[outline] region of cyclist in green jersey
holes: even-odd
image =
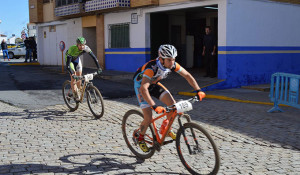
[[[86,45],[86,41],[85,38],[81,37],[78,37],[76,41],[77,44],[75,45],[70,46],[70,47],[66,52],[65,59],[66,63],[66,67],[71,77],[71,86],[73,91],[76,96],[76,100],[79,100],[78,95],[78,89],[81,89],[81,85],[80,81],[77,82],[77,86],[75,85],[74,87],[74,80],[75,82],[74,76],[81,76],[82,74],[82,64],[80,58],[81,55],[85,53],[88,53],[93,59],[97,67],[97,72],[99,75],[102,71],[102,70],[99,65],[97,58],[93,53],[91,49]]]

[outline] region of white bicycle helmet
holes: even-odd
[[[162,44],[159,48],[158,53],[159,57],[164,58],[162,59],[169,58],[176,58],[177,54],[177,50],[176,49],[173,45],[165,44],[163,46]]]

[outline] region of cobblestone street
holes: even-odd
[[[300,0],[1,0],[0,35],[0,175],[195,175],[300,175]]]
[[[144,161],[136,159],[123,140],[121,129],[121,120],[126,111],[133,108],[137,109],[136,97],[105,100],[105,115],[99,120],[94,120],[86,103],[82,104],[76,112],[69,112],[65,105],[57,105],[37,110],[25,110],[0,102],[0,116],[1,122],[0,131],[1,141],[0,162],[0,173],[9,175],[22,174],[188,174],[178,157],[175,144],[169,144],[162,148],[161,152],[156,152],[153,157]],[[300,173],[300,139],[299,120],[296,115],[297,111],[291,108],[285,107],[285,113],[266,113],[270,106],[265,105],[247,104],[211,99],[207,99],[203,102],[194,104],[194,110],[189,113],[194,121],[203,126],[210,132],[219,147],[221,160],[219,174],[296,174]],[[178,99],[188,97],[180,96],[174,96]]]

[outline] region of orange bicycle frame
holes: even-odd
[[[168,113],[171,113],[169,120],[169,122],[165,131],[163,132],[161,137],[159,136],[158,129],[157,129],[155,121],[161,118],[166,116],[167,114],[167,112],[166,112],[159,116],[152,119],[151,122],[153,126],[154,131],[156,136],[157,142],[161,145],[163,145],[163,143],[165,139],[165,138],[169,131],[177,115],[177,114],[176,110],[172,110],[172,111]],[[153,140],[152,138],[151,140]]]

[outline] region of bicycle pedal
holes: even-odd
[[[174,140],[176,140],[176,134],[172,131],[170,131],[166,136],[166,137],[170,137]]]

